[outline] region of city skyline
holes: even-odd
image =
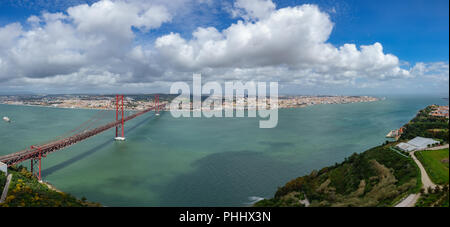
[[[404,2],[359,3],[355,1],[275,1],[266,0],[234,1],[183,0],[171,1],[170,5],[162,1],[131,1],[111,0],[93,1],[89,0],[55,1],[7,1],[0,3],[0,95],[10,94],[141,93],[168,93],[171,83],[178,81],[188,81],[193,73],[202,73],[206,81],[277,81],[280,85],[280,94],[315,94],[340,95],[405,94],[411,93],[448,95],[448,1],[423,1],[419,0]]]

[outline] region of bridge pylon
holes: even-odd
[[[119,122],[119,116],[121,115],[120,125],[121,131],[121,136],[119,136],[119,125],[116,126],[116,135],[115,140],[121,141],[125,140],[124,133],[124,95],[116,95],[116,122]]]
[[[159,99],[159,94],[156,94],[155,97],[155,115],[158,116],[160,115],[159,110],[159,102],[160,104]]]
[[[124,106],[123,96],[120,97],[121,103],[121,112],[122,118],[119,122],[119,96],[116,96],[116,120],[104,125],[97,127],[93,129],[87,129],[74,135],[69,136],[59,140],[46,143],[39,146],[32,146],[31,149],[26,149],[21,151],[6,155],[0,156],[0,161],[10,167],[17,164],[21,163],[25,161],[32,160],[32,170],[37,165],[41,166],[42,158],[49,154],[62,149],[73,145],[79,142],[109,130],[116,127],[116,136],[119,136],[119,132],[118,127],[121,126],[122,136],[124,136],[124,123],[131,120],[150,112],[155,110],[156,108],[159,113],[160,108],[164,108],[167,103],[160,104],[157,106],[150,107],[146,109],[130,115],[125,118],[124,115]],[[72,131],[71,133],[75,132],[81,128],[79,126],[77,129]],[[40,172],[38,178],[42,179]],[[125,137],[121,137],[123,141]],[[158,100],[159,103],[159,97]]]
[[[41,171],[41,166],[42,168],[41,162],[43,157],[46,157],[42,155],[42,151],[41,151],[40,147],[31,146],[30,148],[33,150],[38,150],[38,157],[34,158],[31,159],[31,165],[30,167],[32,175],[38,178],[39,182],[40,181],[42,180]],[[37,165],[38,167],[38,172],[34,173],[34,165]]]

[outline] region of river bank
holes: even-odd
[[[6,191],[5,200],[0,203],[0,207],[96,207],[101,206],[100,204],[87,201],[86,198],[78,199],[71,195],[57,189],[48,183],[40,181],[24,168],[22,167],[9,167],[9,180],[10,178],[9,190]]]
[[[263,207],[286,206],[299,206],[303,205],[296,195],[303,195],[312,198],[311,206],[414,206],[421,196],[440,193],[429,177],[421,162],[415,156],[415,150],[407,156],[398,152],[394,148],[399,142],[385,141],[382,145],[374,147],[360,154],[354,154],[341,163],[315,170],[309,174],[290,181],[282,187],[278,189],[273,198],[259,201],[254,205]],[[444,117],[430,116],[430,105],[424,109],[420,110],[414,118],[403,126],[405,132],[401,136],[402,141],[419,136],[423,136],[427,130],[448,128],[448,120]],[[438,148],[448,148],[448,144]],[[448,139],[442,142],[448,143]],[[448,205],[448,194],[446,198]],[[420,126],[420,130],[416,129]],[[441,202],[438,204],[446,204]]]
[[[277,128],[266,130],[259,129],[258,118],[174,118],[168,113],[155,118],[150,115],[127,122],[125,129],[126,143],[113,142],[114,132],[110,131],[58,152],[49,155],[42,161],[42,178],[62,191],[67,192],[79,198],[86,197],[107,206],[246,206],[255,197],[272,197],[278,186],[283,185],[290,180],[309,173],[313,170],[332,165],[336,162],[341,162],[354,153],[359,153],[384,142],[386,133],[393,128],[398,128],[415,116],[416,112],[430,103],[444,102],[441,97],[392,97],[376,102],[347,104],[343,105],[317,105],[304,108],[279,110],[279,123]],[[0,155],[16,152],[59,136],[95,115],[97,111],[87,110],[76,110],[0,105],[0,115],[13,116],[14,124],[0,124],[0,140],[3,144]],[[113,111],[99,123],[107,123],[116,118]]]

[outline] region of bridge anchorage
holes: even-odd
[[[155,115],[159,115],[160,110],[165,107],[166,103],[160,104],[159,100],[159,96],[155,97],[155,105],[141,111],[125,117],[124,110],[124,99],[123,95],[116,95],[116,118],[113,122],[93,128],[95,123],[106,114],[109,113],[108,110],[101,111],[96,115],[73,130],[63,135],[52,141],[36,146],[32,146],[28,149],[6,155],[0,156],[0,161],[10,167],[24,162],[30,159],[31,163],[31,171],[41,182],[42,178],[41,172],[42,160],[49,154],[58,151],[76,144],[77,143],[104,132],[115,127],[116,129],[116,139],[120,140],[124,140],[124,123],[151,111],[155,111]],[[119,127],[122,135],[119,138]]]

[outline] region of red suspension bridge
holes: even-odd
[[[124,124],[128,121],[154,110],[156,115],[159,115],[159,110],[163,108],[167,104],[160,104],[158,95],[155,96],[155,104],[154,106],[141,111],[126,117],[124,115],[124,95],[116,95],[115,105],[116,115],[115,121],[106,124],[89,130],[90,125],[91,126],[103,116],[105,112],[101,112],[101,116],[96,116],[90,119],[75,129],[71,131],[66,135],[60,136],[58,140],[53,141],[37,146],[32,146],[28,149],[3,156],[0,156],[0,161],[9,167],[23,162],[31,159],[31,172],[34,174],[41,180],[41,160],[49,154],[65,148],[115,127],[116,129],[115,140],[124,140]],[[36,174],[34,172],[35,165],[38,168]],[[119,138],[119,128],[121,128],[121,135]]]

